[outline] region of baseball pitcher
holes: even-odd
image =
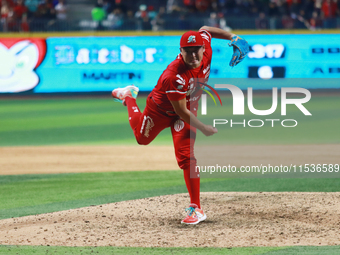
[[[117,88],[112,91],[112,95],[115,101],[120,102],[127,107],[130,125],[133,131],[138,144],[145,145],[149,144],[163,129],[170,127],[173,139],[176,158],[179,166],[183,170],[185,182],[190,196],[190,205],[186,210],[188,215],[180,222],[186,224],[196,224],[208,218],[202,209],[200,202],[200,180],[199,175],[195,176],[190,176],[190,169],[194,169],[196,165],[196,160],[193,154],[193,147],[197,128],[207,137],[217,133],[217,129],[210,125],[206,125],[197,119],[197,111],[198,107],[191,106],[197,104],[202,92],[199,85],[193,82],[199,78],[207,79],[209,78],[212,55],[211,40],[215,38],[230,40],[229,46],[233,46],[233,53],[232,58],[229,64],[231,67],[235,66],[243,60],[249,51],[249,46],[247,42],[236,35],[218,28],[203,26],[198,32],[194,31],[189,31],[183,34],[180,41],[180,52],[174,61],[172,61],[161,75],[155,87],[147,98],[147,105],[142,113],[136,103],[136,100],[139,89],[135,86],[131,85],[124,88]],[[193,92],[196,92],[194,99],[196,102],[189,102],[190,96]]]

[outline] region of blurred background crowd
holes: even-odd
[[[155,31],[170,30],[182,30],[197,29],[203,25],[218,27],[226,30],[237,29],[308,29],[312,30],[332,28],[340,28],[340,0],[0,0],[1,10],[1,31],[66,31],[89,30],[151,30]]]

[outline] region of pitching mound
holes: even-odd
[[[233,192],[215,193],[202,193],[202,203],[208,217],[206,221],[196,225],[180,225],[180,220],[185,216],[184,209],[188,204],[189,199],[187,194],[171,195],[95,206],[47,214],[4,220],[0,220],[0,244],[19,245],[105,246],[174,247],[226,247],[249,246],[279,246],[302,245],[340,245],[340,206],[339,202],[340,192],[336,193],[248,193]]]

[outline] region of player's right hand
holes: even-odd
[[[205,125],[203,129],[200,131],[206,136],[210,136],[218,132],[217,128],[214,127],[210,125]]]

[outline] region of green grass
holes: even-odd
[[[18,99],[0,99],[0,146],[41,145],[76,144],[136,144],[132,131],[129,126],[126,108],[115,102],[108,98]],[[212,118],[218,118],[233,119],[239,121],[253,119],[296,119],[299,124],[294,128],[284,128],[277,122],[274,128],[270,127],[269,122],[262,128],[244,128],[239,125],[232,128],[227,125],[218,125],[219,133],[207,139],[214,140],[235,144],[294,144],[339,143],[338,127],[340,126],[340,102],[337,95],[323,96],[315,94],[305,106],[312,114],[312,116],[304,116],[296,106],[288,105],[287,110],[287,116],[280,116],[280,103],[275,113],[269,116],[259,116],[251,114],[247,108],[244,116],[232,116],[232,98],[228,96],[223,97],[223,107],[215,107],[211,105],[212,100],[208,100],[208,119],[204,119],[206,124],[212,124]],[[254,95],[254,107],[258,109],[268,109],[271,105],[271,97]],[[170,130],[165,130],[155,139],[154,144],[172,144]],[[141,96],[137,101],[142,111],[145,106],[145,97]]]
[[[220,254],[233,255],[296,255],[318,255],[322,254],[333,255],[338,255],[340,251],[340,246],[307,246],[285,247],[248,247],[226,248],[149,248],[127,247],[61,247],[31,246],[0,246],[0,254],[8,255],[21,254],[29,255],[52,254],[111,254],[142,254],[151,255],[184,254],[195,255],[193,254],[203,255],[207,254],[212,255]]]
[[[0,146],[42,145],[75,144],[136,144],[128,122],[127,109],[120,104],[116,103],[110,98],[79,98],[57,99],[0,99]],[[171,144],[172,140],[170,134],[170,130],[162,132],[156,139],[154,143],[167,144]],[[145,97],[140,97],[138,103],[143,110],[145,106]]]
[[[106,203],[148,197],[154,193],[161,194],[169,192],[173,194],[172,190],[185,192],[185,188],[181,171],[162,171],[150,172],[120,172],[98,173],[33,175],[23,175],[1,176],[0,195],[0,218],[14,217],[32,214],[64,210],[73,208]]]
[[[0,219],[65,210],[69,209],[141,198],[171,194],[183,193],[187,192],[185,185],[182,170],[176,171],[161,171],[127,172],[89,173],[65,174],[29,175],[23,175],[1,176],[0,181]],[[340,182],[340,178],[328,179],[241,179],[214,179],[210,178],[201,180],[201,192],[207,192],[214,191],[218,192],[227,191],[236,191],[243,192],[252,191],[257,192],[266,191],[279,192],[290,191],[313,192],[334,192],[339,191]]]

